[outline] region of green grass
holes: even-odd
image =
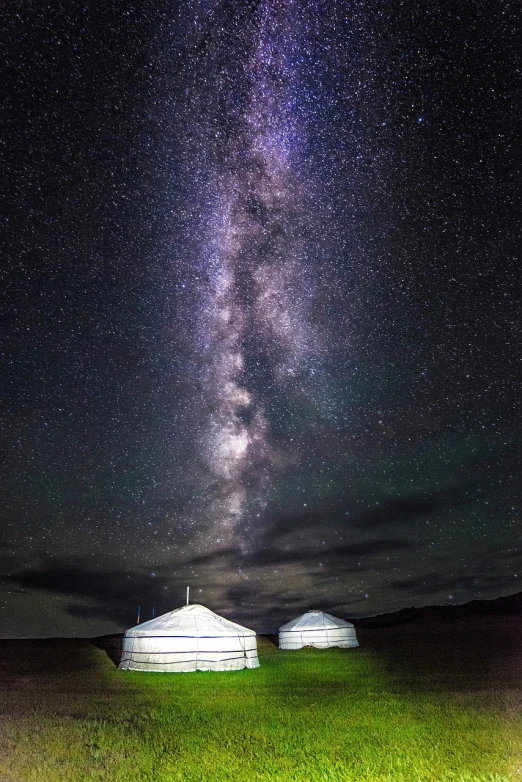
[[[157,674],[118,671],[103,651],[86,642],[0,642],[1,707],[0,722],[0,782],[179,782],[259,780],[281,782],[352,781],[413,782],[503,782],[522,779],[522,720],[519,713],[520,689],[512,664],[486,672],[484,650],[462,640],[459,653],[449,637],[434,648],[433,637],[395,629],[362,633],[360,650],[280,652],[265,641],[260,644],[260,669],[225,673]]]

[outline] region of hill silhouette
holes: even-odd
[[[427,620],[446,621],[512,615],[522,616],[522,592],[489,600],[475,600],[462,604],[455,604],[428,606],[420,608],[412,607],[405,608],[395,612],[361,618],[353,620],[354,626],[364,628],[379,628]]]

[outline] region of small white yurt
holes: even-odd
[[[131,670],[166,672],[223,671],[259,667],[255,632],[218,615],[202,605],[195,604],[185,606],[133,627],[124,634],[123,651],[120,668]]]
[[[299,649],[308,646],[319,648],[339,647],[344,648],[358,647],[359,645],[354,625],[342,619],[337,618],[320,610],[311,610],[279,628],[279,648],[289,650]]]

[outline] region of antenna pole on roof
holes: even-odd
[[[186,604],[188,607],[189,603],[189,594],[190,588],[191,587],[187,586],[186,599]]]
[[[141,623],[140,622],[140,617],[141,607],[139,604],[138,608],[137,619],[137,624]]]

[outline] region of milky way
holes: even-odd
[[[302,229],[306,217],[302,194],[303,186],[294,166],[299,153],[299,129],[296,124],[293,96],[297,88],[295,68],[299,15],[293,3],[265,2],[258,5],[251,24],[251,54],[246,64],[248,89],[240,128],[217,163],[215,172],[217,193],[206,239],[205,266],[208,282],[202,300],[201,338],[209,362],[203,379],[205,404],[210,411],[204,446],[206,463],[215,481],[210,487],[211,499],[207,511],[213,523],[216,543],[240,542],[242,548],[267,504],[265,495],[283,463],[293,458],[287,449],[274,443],[264,404],[268,396],[282,393],[290,381],[295,388],[312,369],[319,353],[319,338],[310,325],[309,317],[313,293],[306,274],[306,247]]]

